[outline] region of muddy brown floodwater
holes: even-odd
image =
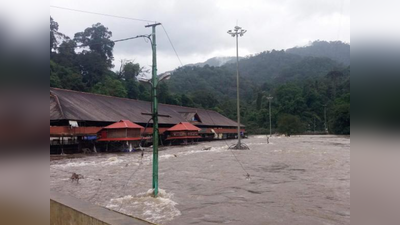
[[[164,147],[160,150],[159,174],[160,197],[154,199],[149,194],[152,182],[151,149],[146,150],[143,160],[140,153],[101,154],[59,159],[50,161],[50,189],[82,199],[98,205],[151,221],[158,224],[232,224],[236,225],[269,224],[290,224],[302,225],[325,224],[350,224],[350,138],[345,136],[308,136],[272,137],[268,145],[266,135],[262,136],[251,136],[244,141],[252,150],[228,150],[227,146],[238,140],[203,142],[188,146]],[[69,179],[73,173],[81,174],[85,178],[73,182]],[[202,150],[210,146],[210,150]]]

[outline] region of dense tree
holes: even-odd
[[[302,132],[304,128],[299,117],[297,116],[292,115],[288,114],[283,114],[285,115],[280,116],[278,120],[278,128],[279,132],[288,136],[295,134],[298,134]]]
[[[146,88],[145,84],[141,84],[140,82],[139,87],[139,93],[138,97],[140,100],[151,101],[151,97],[150,88],[148,85]]]
[[[293,84],[287,84],[281,86],[277,88],[276,93],[275,93],[277,101],[279,102],[279,106],[278,106],[281,113],[291,114],[295,115],[298,114],[298,115],[305,111],[306,107],[305,101],[303,97],[302,90],[297,85]]]
[[[164,82],[160,82],[158,86],[158,99],[160,103],[167,103],[172,97],[171,98],[171,93],[169,91],[169,87]]]
[[[55,63],[52,61],[50,61],[50,86],[53,87],[61,88],[80,91],[85,91],[85,85],[82,81],[82,77],[79,73],[75,73],[74,71],[69,68],[60,65]]]
[[[192,93],[191,97],[196,104],[197,105],[203,108],[210,109],[211,109],[217,106],[219,102],[218,101],[215,96],[212,93],[204,91],[197,91],[193,93]]]
[[[192,99],[188,96],[184,94],[182,94],[181,97],[181,105],[184,106],[190,107],[194,107],[194,104]]]
[[[330,121],[330,127],[332,132],[338,134],[350,134],[350,94],[348,93],[335,100],[333,108],[332,117]]]
[[[141,73],[143,72],[143,68],[141,68],[139,64],[129,60],[121,60],[121,67],[118,75],[120,79],[129,80],[136,80],[137,76]]]
[[[125,83],[125,87],[127,92],[127,97],[133,99],[138,99],[139,97],[139,85],[137,81],[135,80],[128,80],[123,83]]]
[[[113,78],[109,76],[105,76],[107,77],[102,81],[97,83],[92,87],[91,92],[101,94],[119,97],[127,97],[127,91],[121,81]]]
[[[53,54],[51,58],[55,62],[66,67],[72,68],[76,71],[80,71],[79,70],[77,59],[77,55],[75,51],[75,49],[77,46],[76,42],[67,37],[66,36],[64,40],[58,47],[58,52],[57,54]]]

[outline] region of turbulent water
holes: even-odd
[[[152,160],[151,149],[147,149],[142,160],[140,153],[111,154],[100,154],[50,160],[50,189],[66,194],[127,214],[160,224],[292,224],[350,224],[350,138],[338,136],[308,136],[272,137],[268,145],[266,136],[252,136],[244,141],[251,150],[228,150],[227,147],[238,140],[203,142],[188,146],[164,147],[160,149],[159,168],[159,178],[160,194],[158,198],[151,197],[152,172]],[[72,173],[82,174],[84,178],[77,182],[70,179]]]

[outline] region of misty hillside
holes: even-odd
[[[331,59],[344,64],[345,65],[350,65],[350,46],[349,44],[338,41],[326,42],[328,41],[313,41],[309,46],[301,47],[297,47],[291,48],[286,50],[286,52],[302,56],[323,57],[327,57]]]
[[[292,50],[286,51],[282,50],[278,51],[274,50],[260,53],[240,60],[240,71],[242,83],[241,88],[241,92],[245,99],[253,97],[253,89],[257,89],[263,86],[268,86],[272,87],[289,82],[304,82],[308,80],[319,79],[325,77],[330,71],[337,70],[344,70],[347,66],[339,62],[325,56],[321,57],[309,56],[302,56],[290,53],[294,48]],[[231,98],[235,98],[236,88],[236,64],[232,62],[219,67],[206,65],[202,67],[194,66],[187,66],[175,70],[172,77],[168,82],[169,87],[172,92],[180,94],[198,91],[205,91],[215,94],[220,98],[224,97]],[[311,51],[306,49],[317,49],[314,45],[297,49],[304,52]],[[347,44],[330,43],[326,42],[329,45],[336,46],[338,45],[342,46]],[[324,52],[323,49],[328,49],[325,47],[319,52]],[[346,58],[344,55],[340,58]]]
[[[195,66],[202,67],[206,65],[211,66],[223,66],[223,65],[231,63],[236,62],[236,57],[214,57],[209,59],[204,62],[192,64],[188,64],[184,66]]]

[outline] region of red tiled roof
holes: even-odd
[[[129,128],[137,129],[141,129],[145,128],[128,120],[120,120],[120,121],[105,127],[103,128],[106,129],[114,129]]]
[[[180,122],[180,123],[168,129],[167,131],[200,131],[201,129],[187,122]]]

